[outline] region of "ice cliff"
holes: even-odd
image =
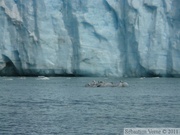
[[[180,0],[0,0],[0,75],[64,75],[87,76],[114,76],[118,77],[157,76],[180,76]]]

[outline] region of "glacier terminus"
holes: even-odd
[[[180,0],[52,0],[0,0],[0,75],[26,75],[69,76],[97,76],[120,77],[158,76],[171,77],[180,77]]]

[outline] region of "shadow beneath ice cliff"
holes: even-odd
[[[14,64],[13,63],[7,56],[4,55],[2,56],[6,64],[6,66],[1,70],[0,71],[0,75],[5,76],[18,76],[19,74]]]

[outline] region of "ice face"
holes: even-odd
[[[60,75],[95,76],[135,77],[140,76],[180,76],[180,6],[180,1],[176,0],[67,0],[42,0],[30,0],[26,1],[14,0],[0,0],[0,49],[0,75]]]

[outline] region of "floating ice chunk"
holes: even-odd
[[[4,80],[10,81],[14,79],[11,78],[5,78]]]
[[[39,76],[38,75],[37,80],[49,80],[49,78],[44,76]]]

